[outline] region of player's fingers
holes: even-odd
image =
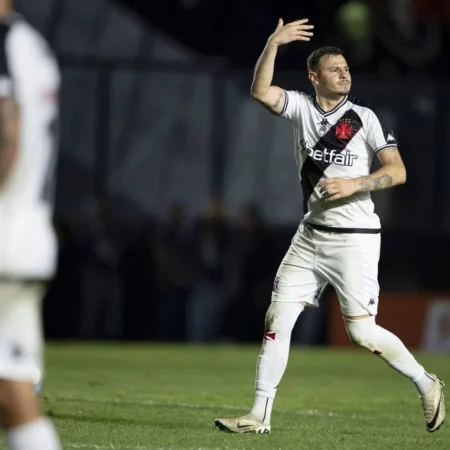
[[[311,32],[301,31],[296,34],[298,34],[302,36],[312,36],[315,34]]]
[[[329,186],[322,186],[319,190],[320,193],[324,195],[330,192],[333,188]]]
[[[292,22],[286,25],[290,26],[294,26],[306,24],[308,21],[309,23],[309,19],[300,19],[300,20]]]
[[[278,30],[283,27],[283,20],[280,18],[278,22],[276,30]]]
[[[337,179],[335,178],[324,178],[319,182],[319,186],[321,185],[325,185],[330,184],[336,182]]]
[[[333,195],[341,193],[339,192],[341,191],[337,188],[326,188],[328,189],[324,190],[324,196],[329,197]]]
[[[336,194],[334,195],[329,197],[325,199],[325,202],[331,202],[341,198],[341,195],[340,194]]]
[[[314,25],[300,25],[295,27],[297,28],[295,29],[304,30],[309,30],[314,29]]]
[[[324,181],[323,181],[321,185],[327,188],[329,188],[333,186],[337,186],[337,183],[335,179],[328,179]]]
[[[328,198],[334,195],[339,193],[339,190],[336,188],[328,188],[330,189],[323,190],[323,192],[322,193],[325,198]]]
[[[304,32],[294,32],[293,35],[294,39],[299,40],[308,40],[311,38]],[[312,37],[312,34],[311,35]]]

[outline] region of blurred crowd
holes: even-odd
[[[208,200],[203,216],[188,222],[182,203],[172,204],[163,221],[159,223],[144,218],[126,219],[118,217],[105,205],[99,205],[93,213],[58,221],[57,226],[61,246],[58,275],[51,287],[46,304],[58,311],[58,319],[49,318],[48,329],[50,334],[60,334],[83,338],[185,340],[192,342],[211,342],[219,339],[260,340],[264,318],[270,299],[271,287],[280,256],[275,254],[275,246],[256,207],[250,204],[244,208],[238,222],[231,224],[222,217],[219,200],[213,197]]]
[[[295,231],[296,225],[279,228],[267,225],[257,207],[252,204],[245,206],[236,221],[223,216],[219,200],[213,196],[207,200],[202,216],[188,219],[182,203],[173,203],[162,220],[153,220],[146,217],[118,214],[106,203],[100,203],[89,213],[79,213],[56,221],[60,244],[58,274],[50,286],[44,306],[45,325],[48,336],[55,338],[184,341],[193,343],[225,341],[259,342],[263,332],[265,313],[268,307],[276,271]],[[379,276],[382,292],[394,291],[411,292],[449,290],[445,264],[437,264],[436,255],[450,251],[450,235],[432,236],[427,233],[410,235],[406,233],[386,230],[383,234],[382,254]],[[327,303],[330,299],[331,288],[327,288],[320,301],[321,308],[309,308],[301,317],[294,331],[293,342],[308,345],[326,343]]]
[[[248,342],[260,341],[276,272],[297,226],[268,227],[256,205],[245,205],[236,221],[223,217],[219,200],[212,196],[207,200],[202,216],[188,219],[182,203],[171,204],[164,219],[159,221],[147,217],[118,214],[106,203],[100,203],[89,213],[79,213],[55,221],[60,243],[59,265],[57,274],[50,286],[44,306],[45,329],[50,338],[145,340],[203,342],[231,341]],[[379,276],[382,293],[399,290],[403,292],[448,291],[446,265],[434,264],[450,247],[450,236],[431,236],[427,233],[410,236],[407,232],[383,232],[382,255],[379,270]],[[321,308],[309,308],[301,317],[294,331],[293,342],[308,345],[326,343],[327,304],[332,290],[328,287],[320,300]]]

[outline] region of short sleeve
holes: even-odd
[[[288,119],[293,121],[295,120],[299,120],[301,116],[301,112],[302,102],[303,101],[301,92],[295,91],[285,91],[285,102],[283,110],[281,116]]]
[[[9,50],[8,46],[10,43],[9,39],[11,27],[7,24],[3,23],[0,23],[0,97],[11,97],[13,94],[13,81],[10,70],[8,58],[8,54]]]
[[[380,115],[372,110],[370,110],[367,126],[367,139],[368,143],[375,153],[387,147],[396,147],[398,144],[392,129],[384,120]]]

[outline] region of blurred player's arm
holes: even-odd
[[[294,41],[309,41],[313,33],[309,31],[314,27],[311,25],[307,25],[308,19],[304,19],[283,25],[283,20],[279,19],[278,25],[275,31],[270,37],[256,65],[251,90],[252,97],[259,102],[274,114],[280,115],[283,110],[285,102],[285,92],[282,88],[272,85],[274,70],[275,60],[279,46],[287,44]]]
[[[1,33],[0,40],[0,189],[2,188],[14,165],[18,157],[19,149],[19,142],[20,118],[19,106],[15,98],[15,78],[11,69],[14,67],[10,60],[12,52],[7,52],[7,45],[9,33]]]
[[[356,185],[356,192],[366,192],[385,189],[398,185],[406,183],[406,169],[397,147],[388,147],[379,151],[377,155],[383,167],[370,175],[365,177],[361,177],[354,180]]]
[[[0,96],[0,189],[6,179],[12,168],[18,156],[20,122],[19,107],[13,98],[4,96]]]

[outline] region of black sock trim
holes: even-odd
[[[263,423],[266,417],[267,409],[269,398],[267,398],[266,401],[264,416],[263,417],[262,421]]]

